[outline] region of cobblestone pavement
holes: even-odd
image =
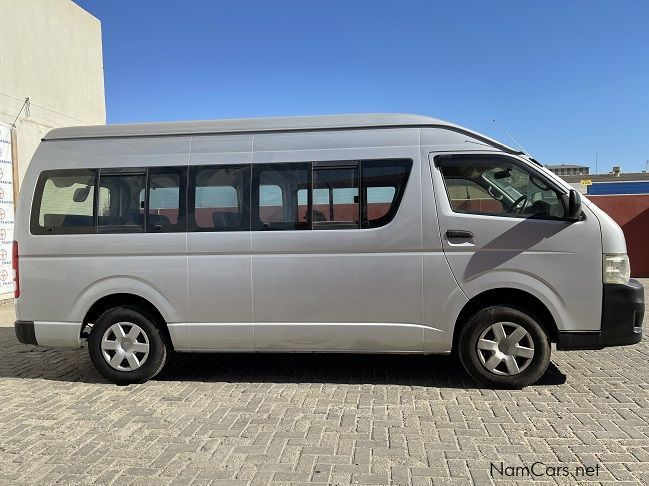
[[[0,304],[0,327],[12,327],[15,320],[15,313],[14,309],[13,300],[7,300]]]
[[[490,475],[491,462],[498,468],[529,465],[539,460],[554,470],[536,465],[535,473],[544,472],[534,484],[576,484],[577,465],[599,467],[578,482],[637,484],[649,483],[649,340],[637,346],[588,352],[555,352],[552,365],[540,384],[521,391],[477,390],[452,358],[442,357],[303,355],[187,355],[176,357],[164,375],[144,385],[119,387],[106,383],[93,369],[85,350],[61,350],[26,346],[16,343],[12,327],[0,328],[0,485],[26,484],[197,484],[417,484],[529,484],[530,477]]]

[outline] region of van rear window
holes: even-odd
[[[93,233],[95,228],[94,217],[94,197],[95,175],[93,171],[86,170],[72,171],[48,171],[42,174],[37,185],[32,217],[32,233],[36,234],[59,233]]]

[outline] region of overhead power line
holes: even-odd
[[[57,111],[34,103],[30,101],[28,101],[29,106],[36,107],[61,116],[78,121],[84,124],[92,125],[92,123]],[[23,107],[26,100],[29,100],[29,98],[22,99],[8,94],[0,91],[0,95],[13,99],[17,101],[23,102]]]
[[[15,124],[18,119],[23,111],[23,109],[25,110],[25,114],[28,119],[30,116],[30,101],[28,96],[24,101],[17,115],[12,124],[12,128],[17,128]]]

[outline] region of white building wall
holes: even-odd
[[[52,128],[77,125],[102,124],[106,123],[101,31],[101,22],[70,0],[0,0],[0,122],[12,123],[27,96],[31,100],[30,115],[27,119],[24,112],[16,123],[19,182],[21,181],[30,160],[42,137]]]

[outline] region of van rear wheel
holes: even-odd
[[[461,362],[471,377],[479,383],[491,387],[520,388],[533,384],[545,373],[550,361],[551,347],[547,334],[538,323],[535,317],[522,310],[506,306],[492,306],[481,310],[468,320],[461,330],[458,341],[459,355]]]
[[[138,309],[123,307],[117,307],[104,312],[97,320],[93,327],[88,340],[89,354],[94,365],[101,374],[109,380],[119,385],[142,383],[156,376],[163,368],[166,363],[168,354],[168,346],[160,331],[151,318]]]

